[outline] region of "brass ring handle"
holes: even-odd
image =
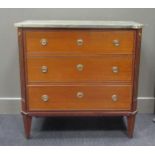
[[[118,66],[113,66],[112,69],[113,74],[114,73],[118,73],[119,71],[119,70]]]
[[[112,94],[112,101],[114,102],[118,101],[118,97],[115,93],[113,96]]]
[[[84,93],[82,92],[77,92],[77,96],[76,94],[77,98],[83,98],[84,97]]]
[[[48,95],[42,95],[41,98],[43,102],[47,102],[49,98]]]
[[[114,47],[115,46],[117,47],[120,46],[120,41],[118,40],[113,40]]]
[[[43,37],[40,41],[40,43],[42,46],[46,46],[48,44],[48,40],[44,38]]]
[[[84,69],[84,65],[82,64],[77,64],[76,67],[78,71],[82,71]]]
[[[42,66],[41,69],[42,73],[47,73],[48,71],[48,67],[46,66]]]
[[[82,46],[84,42],[83,39],[77,39],[77,44],[78,46]]]

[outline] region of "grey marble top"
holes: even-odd
[[[94,20],[90,21],[84,20],[27,20],[29,21],[25,21],[13,24],[16,26],[14,27],[36,28],[127,28],[138,29],[143,27],[143,24],[137,23],[138,22],[128,21],[110,21]]]

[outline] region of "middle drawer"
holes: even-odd
[[[75,56],[77,57],[71,56],[53,56],[35,57],[31,56],[27,58],[28,83],[29,82],[94,82],[115,81],[131,81],[132,79],[132,59],[133,61],[132,55],[106,55],[102,56]]]

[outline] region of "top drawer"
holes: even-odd
[[[55,29],[51,30],[27,30],[25,31],[25,35],[26,51],[29,52],[51,52],[56,54],[60,53],[79,54],[99,54],[106,53],[106,54],[110,53],[129,54],[133,52],[134,51],[135,41],[135,31],[133,30],[73,30],[61,29],[53,30]]]

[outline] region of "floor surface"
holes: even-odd
[[[29,140],[25,139],[23,131],[23,126],[22,117],[19,115],[0,115],[0,145],[35,145],[33,146],[39,145],[43,145],[52,146],[56,145],[60,146],[61,145],[65,146],[72,145],[89,145],[87,146],[94,145],[106,145],[104,146],[111,145],[117,146],[122,145],[131,145],[135,146],[140,145],[155,145],[155,123],[152,122],[152,120],[155,116],[152,114],[138,114],[136,120],[134,136],[132,139],[128,138],[126,134],[126,129],[125,124],[122,117],[115,118],[107,117],[79,118],[37,118],[33,118],[31,137]]]

